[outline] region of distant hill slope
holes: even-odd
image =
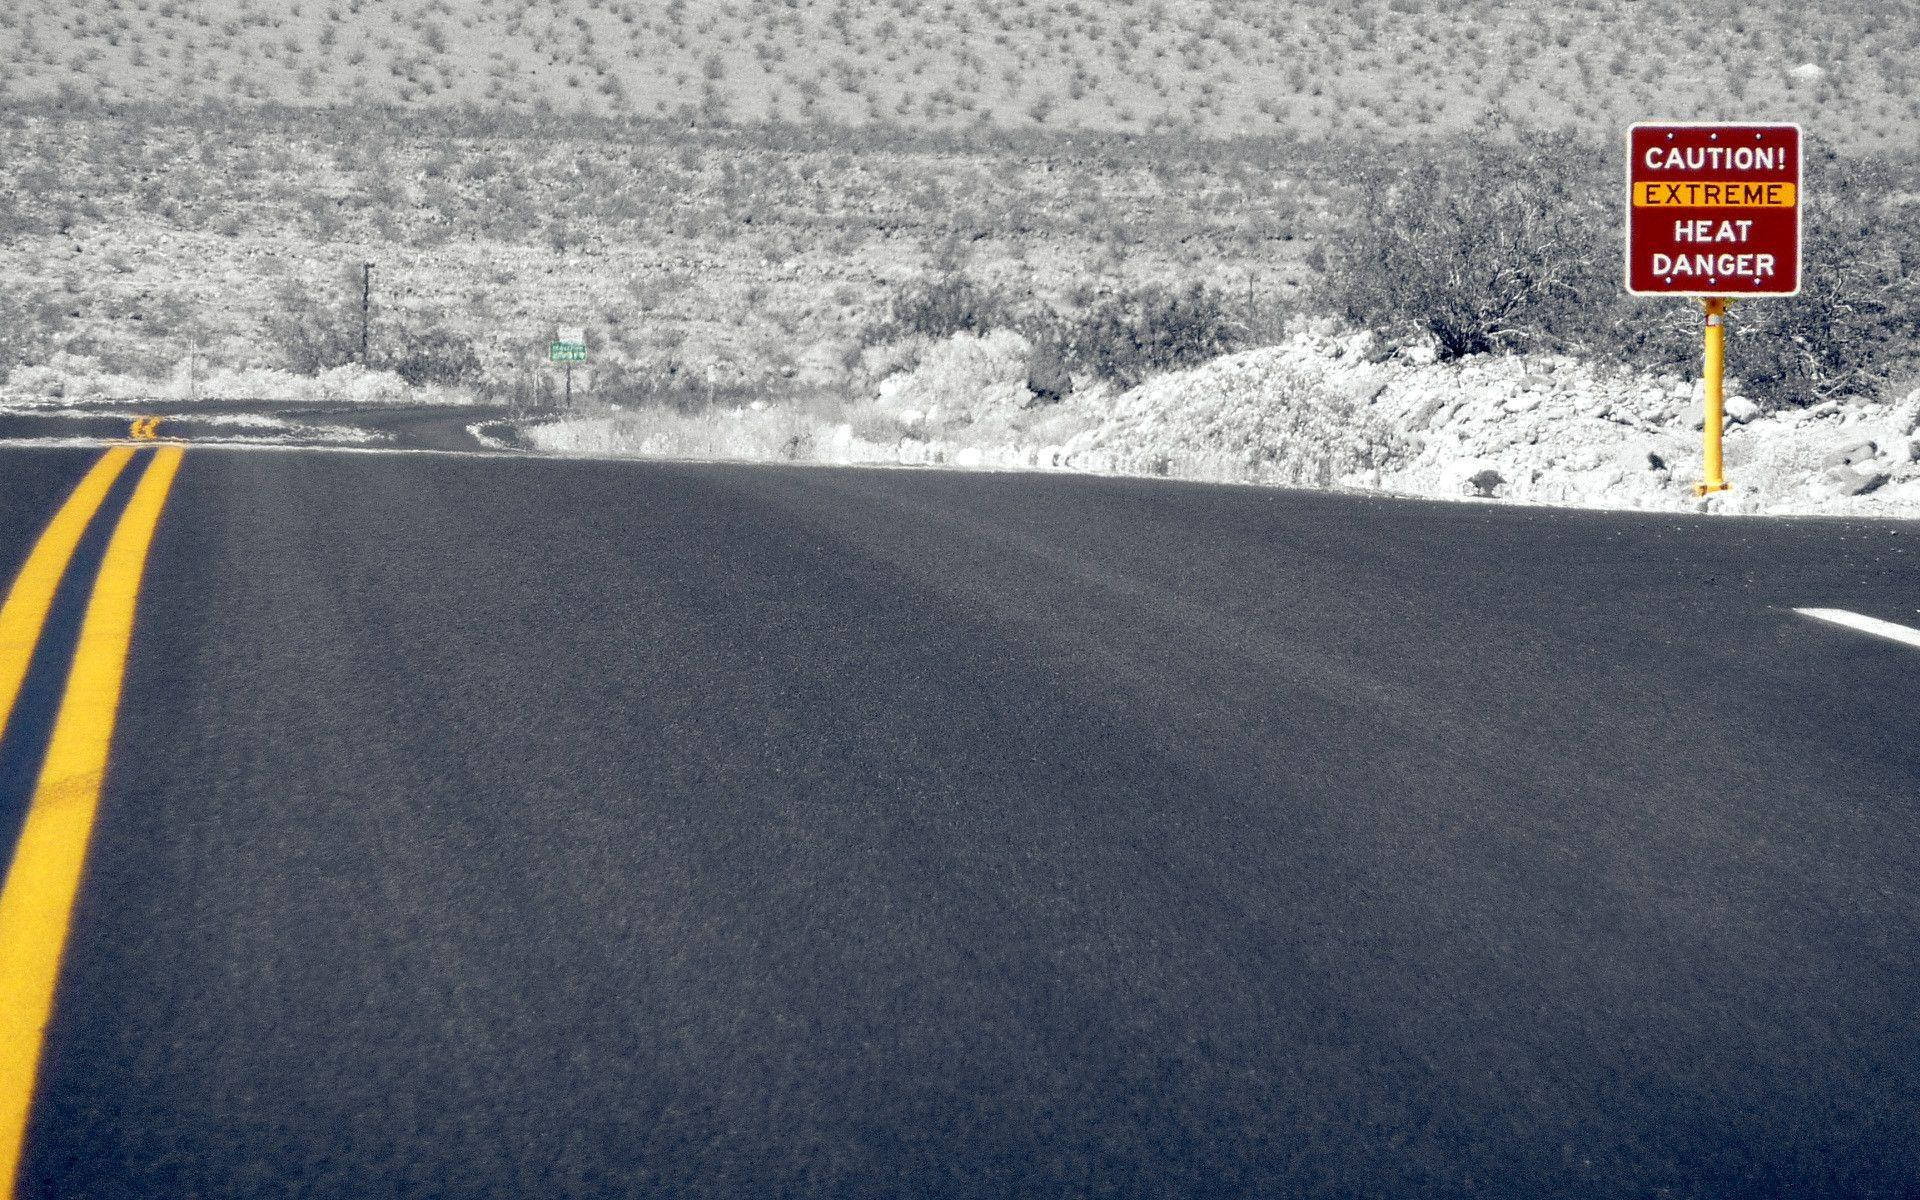
[[[1759,117],[1802,120],[1818,143],[1870,149],[1912,146],[1920,138],[1920,0],[1554,0],[888,0],[88,0],[9,0],[0,7],[0,92],[20,99],[73,93],[93,99],[480,104],[750,121],[773,115],[950,127],[975,123],[1234,134],[1292,130],[1397,137],[1483,124],[1496,114],[1603,129],[1648,117]]]

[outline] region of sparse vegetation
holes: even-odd
[[[1417,0],[1304,0],[1283,4],[716,5],[332,4],[298,13],[225,2],[159,6],[136,29],[98,1],[25,0],[0,28],[8,70],[0,120],[0,268],[9,272],[9,353],[177,354],[180,335],[157,314],[210,287],[223,293],[204,333],[210,352],[241,360],[259,341],[304,371],[357,358],[357,300],[317,302],[288,281],[310,263],[392,246],[391,304],[378,309],[375,349],[417,376],[535,393],[542,368],[529,332],[560,318],[597,323],[592,385],[645,398],[777,385],[875,342],[1014,328],[1055,357],[1032,376],[1129,380],[1271,338],[1321,272],[1320,303],[1396,333],[1431,335],[1447,355],[1556,347],[1687,372],[1697,355],[1697,314],[1684,304],[1627,300],[1618,289],[1617,128],[1633,117],[1703,115],[1712,77],[1647,70],[1649,31],[1679,13],[1674,0],[1546,14],[1516,0],[1489,0],[1461,21]],[[1784,404],[1893,385],[1916,370],[1914,207],[1889,199],[1920,190],[1913,161],[1877,149],[1913,139],[1911,32],[1827,0],[1791,14],[1748,11],[1731,65],[1745,90],[1742,111],[1802,119],[1817,150],[1847,151],[1810,179],[1809,283],[1802,298],[1735,309],[1733,363],[1757,397]],[[1565,125],[1550,141],[1516,136],[1508,113]],[[1811,59],[1828,75],[1799,83],[1788,70]]]
[[[267,330],[281,355],[281,365],[295,373],[313,375],[361,361],[360,269],[355,265],[344,271],[331,295],[293,280],[285,280],[274,289],[275,312],[267,319]],[[366,367],[393,372],[411,385],[480,383],[483,369],[471,339],[448,327],[438,312],[404,310],[391,314],[383,303],[379,322],[369,322]]]
[[[1533,136],[1511,145],[1442,145],[1408,165],[1375,171],[1356,184],[1355,218],[1337,227],[1318,288],[1322,304],[1360,324],[1391,334],[1430,336],[1442,357],[1501,352],[1569,350],[1600,360],[1687,373],[1693,371],[1699,352],[1699,314],[1692,302],[1635,299],[1623,291],[1616,166],[1604,147],[1572,137]],[[1843,394],[1870,395],[1920,376],[1920,300],[1909,283],[1920,268],[1920,223],[1908,216],[1920,187],[1920,161],[1882,156],[1816,158],[1807,172],[1805,271],[1801,295],[1738,305],[1729,321],[1733,337],[1729,363],[1751,397],[1773,407],[1809,404]]]
[[[1046,366],[1038,393],[1064,394],[1058,376],[1079,371],[1130,387],[1152,373],[1193,365],[1239,347],[1246,331],[1229,316],[1227,300],[1219,290],[1196,281],[1178,289],[1157,282],[1104,295],[1082,286],[1067,294],[1060,307],[1032,301],[1022,305],[1007,294],[957,271],[914,282],[896,296],[888,319],[867,331],[868,342],[882,342],[910,336],[938,339],[961,333],[980,335],[1002,328],[1015,330],[1057,358],[1057,364]]]
[[[1610,130],[1641,116],[1704,117],[1730,96],[1747,112],[1803,120],[1818,137],[1866,149],[1912,142],[1912,22],[1838,0],[1741,10],[1735,53],[1700,54],[1707,26],[1675,0],[1549,8],[1516,0],[1485,0],[1443,22],[1434,9],[1409,14],[1398,0],[1298,0],[1262,5],[1034,4],[988,11],[951,3],[853,7],[835,4],[611,6],[498,5],[480,0],[417,6],[360,4],[272,15],[235,0],[160,6],[137,27],[108,0],[19,0],[0,27],[8,90],[18,98],[86,97],[106,101],[231,102],[236,95],[321,106],[368,103],[451,109],[482,102],[526,113],[545,103],[563,111],[757,121],[791,117],[784,95],[798,93],[801,113],[845,121],[911,120],[922,127],[971,128],[990,94],[999,124],[1087,130],[1359,132],[1374,139],[1403,140],[1474,130],[1508,116]],[[367,78],[338,69],[364,63],[371,52],[392,69]],[[1670,68],[1676,43],[1692,55],[1685,73]],[[823,71],[776,72],[787,61],[823,65]],[[1792,72],[1810,62],[1825,73],[1804,79]]]

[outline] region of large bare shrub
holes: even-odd
[[[274,290],[275,310],[266,321],[269,336],[278,347],[283,364],[296,373],[314,375],[361,360],[361,272],[357,263],[344,268],[332,287],[312,287],[293,280],[285,281]],[[369,367],[394,371],[413,385],[477,383],[482,373],[478,355],[470,337],[449,328],[443,314],[432,310],[389,312],[382,310],[370,327],[368,341]]]
[[[1729,371],[1742,377],[1749,395],[1776,404],[1805,404],[1843,395],[1863,395],[1906,382],[1920,369],[1920,301],[1913,282],[1920,277],[1920,204],[1900,200],[1915,193],[1912,173],[1883,160],[1817,161],[1807,180],[1802,290],[1797,297],[1735,305],[1730,314]]]
[[[1651,369],[1698,371],[1701,317],[1697,300],[1629,298],[1622,283],[1622,185],[1617,144],[1525,134],[1510,146],[1402,148],[1403,163],[1363,174],[1355,186],[1353,216],[1333,236],[1318,291],[1322,304],[1363,325],[1391,333],[1431,335],[1445,357],[1485,352],[1564,349]],[[1920,270],[1920,221],[1909,198],[1920,191],[1920,164],[1886,156],[1833,157],[1812,148],[1807,172],[1803,292],[1794,298],[1755,300],[1733,309],[1728,367],[1752,397],[1772,406],[1804,404],[1840,395],[1872,393],[1920,371],[1920,301],[1911,284]]]
[[[1531,136],[1512,146],[1485,143],[1441,145],[1398,170],[1378,170],[1359,179],[1352,217],[1334,234],[1320,288],[1325,304],[1360,324],[1393,332],[1430,334],[1444,357],[1545,346],[1576,336],[1588,315],[1583,308],[1608,287],[1618,290],[1618,252],[1598,235],[1607,225],[1606,202],[1613,198],[1594,162],[1566,151],[1564,142]]]

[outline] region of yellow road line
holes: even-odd
[[[24,563],[0,612],[0,730],[4,729],[22,687],[58,587],[85,529],[134,452],[125,446],[108,450],[90,469],[52,519]]]
[[[91,595],[48,750],[0,898],[0,1183],[6,1196],[14,1195],[44,1034],[106,770],[142,575],[156,528],[184,452],[179,446],[156,450],[113,534]]]

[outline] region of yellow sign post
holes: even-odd
[[[1704,382],[1704,425],[1703,481],[1695,486],[1694,493],[1698,496],[1729,490],[1723,475],[1722,440],[1725,315],[1729,302],[1726,297],[1709,297],[1704,300],[1705,313]]]

